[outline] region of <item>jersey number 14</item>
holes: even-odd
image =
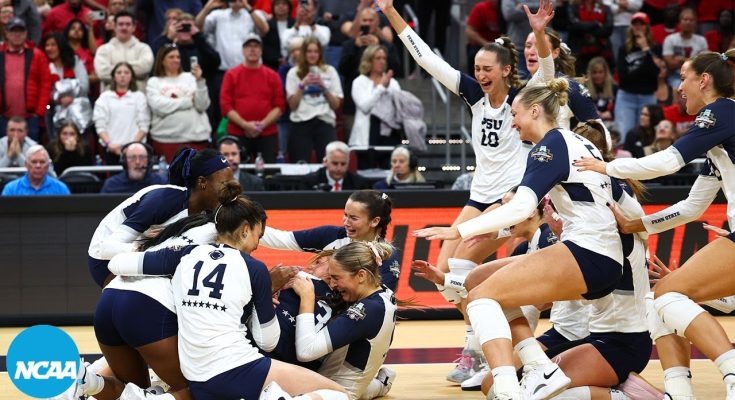
[[[218,264],[202,281],[202,285],[212,289],[209,294],[209,298],[221,299],[222,295],[221,291],[223,290],[224,286],[223,281],[226,264]],[[195,271],[193,281],[193,285],[187,294],[191,296],[199,296],[199,291],[198,286],[200,273],[203,266],[203,261],[199,261],[194,266]]]

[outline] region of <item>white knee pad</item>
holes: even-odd
[[[465,277],[478,265],[474,262],[469,260],[456,258],[448,258],[448,264],[449,272],[457,274]]]
[[[459,304],[462,299],[462,297],[460,293],[454,289],[445,287],[444,285],[436,284],[437,289],[442,296],[451,304]]]
[[[666,326],[673,329],[674,333],[683,337],[687,328],[696,317],[705,310],[683,294],[675,292],[669,292],[659,297],[654,300],[654,306],[656,311]]]
[[[496,301],[486,298],[482,298],[469,303],[467,307],[467,314],[469,318],[476,336],[481,346],[488,341],[501,338],[511,340],[511,333],[510,328],[505,319],[502,308]]]
[[[667,335],[674,334],[674,331],[664,324],[654,307],[654,292],[648,292],[645,296],[646,316],[649,332],[652,340],[655,341],[659,338]]]
[[[521,306],[521,310],[528,322],[532,332],[536,330],[540,316],[541,310],[532,305]]]
[[[509,308],[503,308],[503,312],[505,316],[507,321],[510,322],[516,319],[524,317],[524,313],[523,313],[521,308],[519,307],[513,307]]]

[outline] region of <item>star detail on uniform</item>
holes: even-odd
[[[184,235],[180,238],[185,241],[189,244],[194,244],[194,241],[190,238]]]
[[[289,319],[290,322],[293,323],[295,322],[295,318],[292,316],[290,316]]]
[[[288,310],[283,310],[282,313],[285,316],[290,316],[290,314]]]
[[[213,307],[214,310],[219,310],[219,306],[218,304],[214,304]]]
[[[227,307],[226,309],[226,306],[222,305],[221,308],[223,312],[226,311]]]
[[[186,301],[182,300],[182,306],[186,306],[186,304],[187,306]]]
[[[208,309],[211,308],[211,305],[208,301],[205,305],[207,309],[208,307]]]

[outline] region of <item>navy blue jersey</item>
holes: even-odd
[[[530,241],[524,241],[516,247],[511,255],[512,256],[528,254],[552,245],[558,242],[558,239],[548,225],[545,223],[539,226],[539,227]]]
[[[123,211],[126,218],[123,224],[138,232],[143,232],[151,226],[158,224],[162,224],[188,208],[188,200],[189,192],[185,190],[165,186],[158,189],[147,192],[135,202],[126,206]]]

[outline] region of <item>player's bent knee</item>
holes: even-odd
[[[669,292],[661,295],[654,300],[654,307],[664,324],[673,330],[676,335],[683,336],[686,330],[694,319],[705,310],[685,295],[677,292]]]

